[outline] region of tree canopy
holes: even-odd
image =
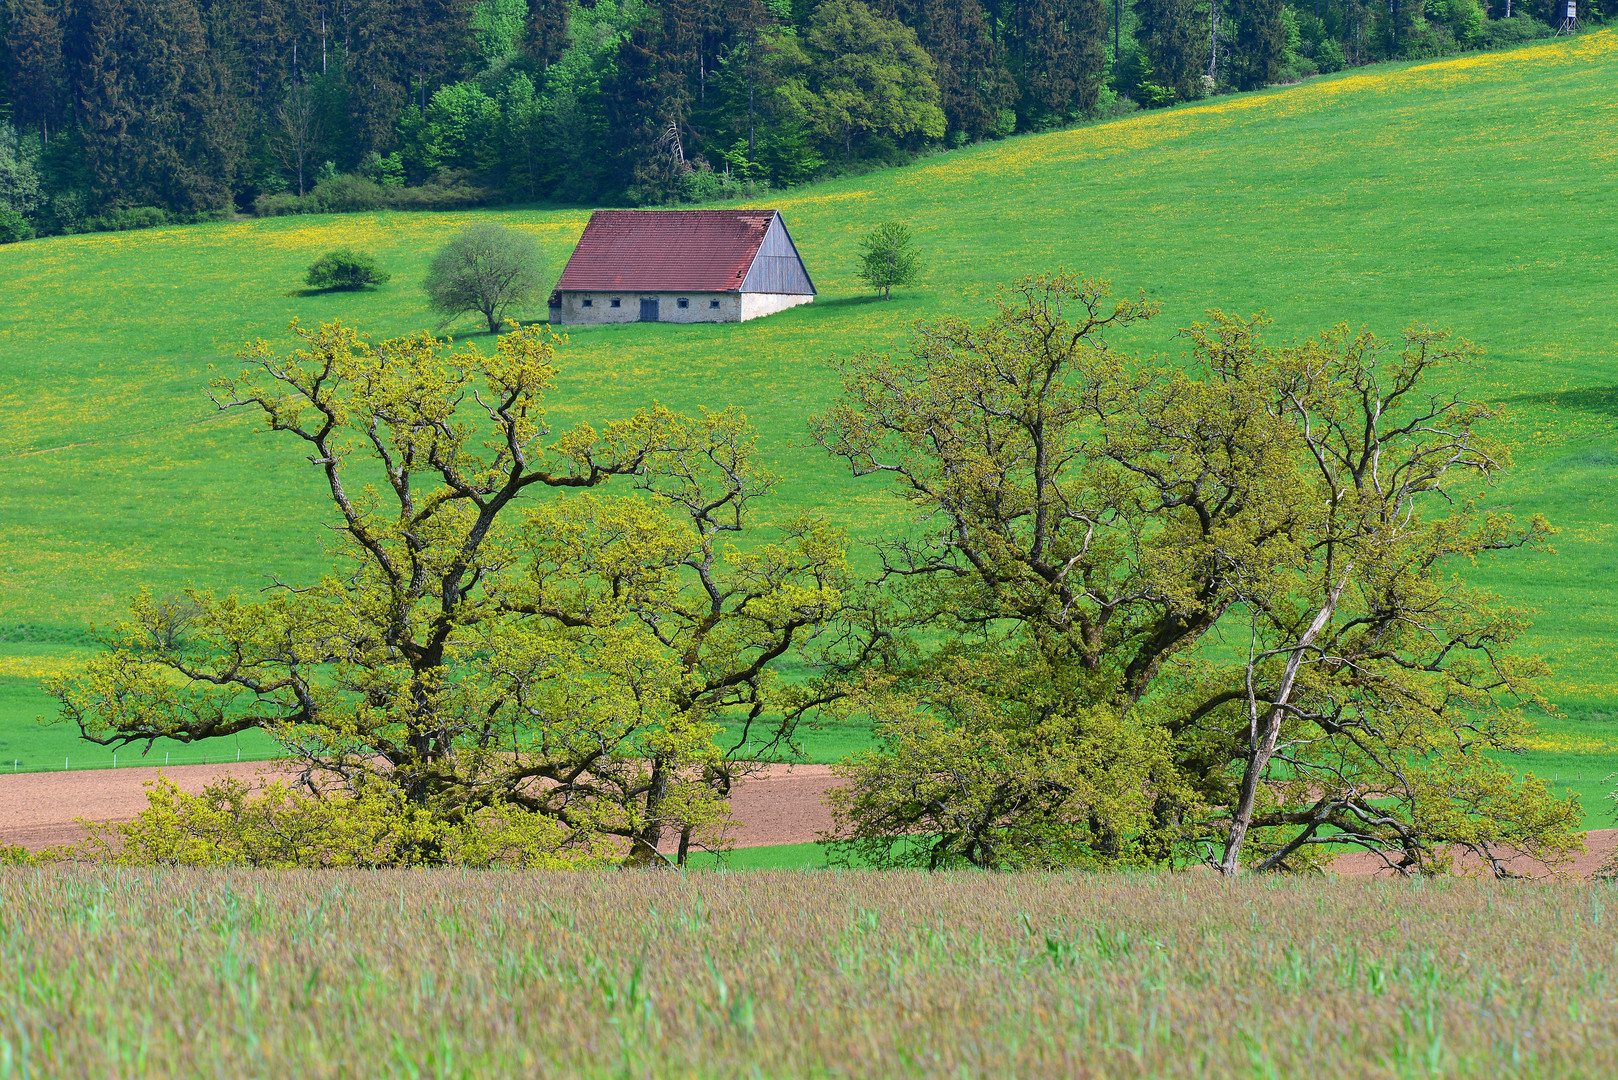
[[[1548,35],[1561,20],[1541,4],[1485,11],[1476,0],[1368,5],[1352,0],[1287,5],[1278,0],[1236,0],[1211,7],[1186,0],[1018,0],[901,0],[768,3],[763,0],[396,0],[341,0],[333,6],[216,0],[88,0],[76,5],[9,0],[0,9],[0,139],[23,137],[37,160],[38,196],[25,207],[0,207],[6,237],[196,219],[247,209],[264,215],[383,208],[444,209],[512,199],[655,203],[751,196],[823,174],[904,160],[923,151],[1310,75],[1391,57],[1424,57]]]
[[[475,312],[484,316],[490,333],[498,333],[509,310],[532,302],[542,289],[543,260],[534,238],[516,230],[488,222],[472,224],[451,238],[433,259],[423,286],[433,307],[443,316],[445,326],[457,316]]]
[[[920,253],[915,249],[909,228],[900,222],[887,222],[880,225],[863,239],[860,246],[861,256],[860,278],[867,286],[881,291],[884,299],[889,299],[893,287],[912,284],[919,277],[921,260]]]
[[[215,385],[219,408],[256,412],[319,470],[338,524],[334,571],[315,583],[281,583],[262,601],[190,591],[181,597],[142,596],[89,670],[50,685],[86,738],[114,747],[165,738],[191,742],[258,728],[276,736],[292,756],[306,788],[320,798],[343,800],[378,827],[394,862],[444,861],[454,851],[514,843],[535,858],[592,860],[627,848],[648,861],[671,834],[681,861],[693,846],[724,844],[724,797],[748,766],[734,759],[789,739],[803,707],[772,671],[838,614],[845,584],[842,537],[811,518],[760,523],[756,511],[775,481],[756,461],[753,432],[733,410],[686,418],[655,407],[596,429],[584,424],[553,437],[542,413],[557,339],[538,327],[502,335],[492,355],[418,334],[374,344],[335,322],[297,333],[302,347],[284,356],[262,341],[243,353],[248,369]],[[213,829],[224,791],[176,816]],[[300,804],[283,791],[270,794],[295,818]],[[167,850],[164,840],[141,833],[146,850]],[[606,495],[608,480],[631,490]]]
[[[904,355],[865,354],[844,363],[845,397],[818,421],[817,438],[859,476],[887,479],[921,525],[884,546],[879,588],[860,605],[868,635],[898,642],[850,685],[877,722],[878,745],[843,767],[851,784],[837,796],[840,837],[867,859],[938,867],[1207,862],[1224,871],[1318,867],[1330,845],[1360,845],[1405,870],[1436,868],[1455,844],[1489,858],[1524,849],[1555,860],[1577,845],[1578,810],[1492,756],[1522,746],[1544,665],[1512,652],[1526,617],[1453,575],[1454,564],[1492,551],[1545,544],[1550,526],[1481,508],[1477,488],[1506,465],[1506,452],[1484,434],[1489,407],[1427,389],[1432,371],[1471,360],[1471,346],[1418,326],[1391,345],[1343,326],[1301,343],[1273,347],[1262,340],[1263,321],[1215,314],[1190,330],[1191,367],[1139,364],[1112,351],[1107,334],[1156,314],[1145,300],[1112,300],[1103,284],[1058,276],[1024,280],[982,325],[949,318],[922,325]]]

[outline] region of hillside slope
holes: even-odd
[[[855,485],[804,443],[805,418],[835,393],[827,356],[898,345],[914,318],[981,312],[996,286],[1026,272],[1064,266],[1161,299],[1164,316],[1121,343],[1144,352],[1178,352],[1175,332],[1209,307],[1268,312],[1286,337],[1345,320],[1391,335],[1413,320],[1451,327],[1485,347],[1488,360],[1456,385],[1509,405],[1518,466],[1492,498],[1522,514],[1543,511],[1564,529],[1556,556],[1517,556],[1467,573],[1539,609],[1532,643],[1555,663],[1562,704],[1581,723],[1558,725],[1543,751],[1583,773],[1597,773],[1617,750],[1618,612],[1605,601],[1618,574],[1618,379],[1614,221],[1618,206],[1618,33],[1604,32],[1508,52],[1373,69],[1080,129],[977,146],[897,170],[800,189],[776,199],[823,293],[815,304],[741,326],[626,326],[574,332],[551,415],[558,424],[613,416],[655,400],[679,408],[740,404],[763,431],[766,450],[782,474],[781,505],[815,508],[869,537],[895,509],[872,485]],[[270,572],[306,577],[320,566],[322,538],[304,525],[318,495],[308,464],[237,417],[216,414],[201,389],[247,338],[283,339],[287,321],[344,317],[381,336],[432,324],[418,285],[434,247],[470,217],[491,217],[532,231],[559,272],[586,212],[489,211],[463,214],[282,219],[54,239],[0,247],[0,758],[46,752],[30,720],[41,706],[31,680],[73,661],[90,622],[107,623],[136,587],[260,587]],[[893,217],[910,222],[929,260],[924,283],[883,304],[862,293],[853,277],[856,241],[871,225]],[[395,278],[369,295],[298,296],[302,270],[321,250],[343,243],[374,249]]]

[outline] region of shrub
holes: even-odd
[[[48,860],[39,854],[21,846],[0,844],[0,867],[11,866],[30,866]]]
[[[307,285],[324,290],[357,290],[386,283],[392,275],[379,267],[374,256],[370,253],[345,247],[326,252],[310,266],[306,278]]]
[[[0,244],[12,243],[32,238],[35,234],[32,225],[25,216],[15,210],[0,210]]]
[[[445,171],[421,187],[396,187],[383,172],[384,184],[358,174],[344,174],[319,182],[308,194],[301,196],[288,192],[261,195],[254,201],[254,213],[261,217],[307,214],[352,212],[385,209],[410,210],[439,210],[462,209],[487,203],[495,197],[495,192],[471,183],[467,173]]]
[[[400,154],[396,151],[384,157],[374,150],[368,154],[359,167],[359,173],[380,186],[387,187],[401,187],[404,183],[405,173]]]
[[[1531,17],[1519,13],[1508,19],[1487,20],[1481,36],[1482,47],[1490,49],[1506,48],[1531,40],[1551,36],[1551,28]]]
[[[144,206],[111,210],[86,219],[82,226],[85,231],[127,231],[155,227],[168,224],[173,220],[169,212],[157,207]]]
[[[357,794],[343,790],[310,794],[273,780],[256,795],[249,783],[228,776],[193,796],[162,775],[148,786],[148,807],[129,822],[95,825],[82,851],[90,857],[126,865],[215,866],[241,865],[280,869],[440,865],[563,868],[606,862],[615,853],[599,839],[581,839],[555,820],[505,805],[487,806],[454,823],[408,801],[396,787],[373,780]]]
[[[62,207],[52,206],[61,231],[71,233],[128,231],[164,226],[223,220],[230,214],[228,210],[208,210],[192,212],[173,212],[158,207],[144,206],[110,209],[94,216],[74,218],[74,214],[79,208],[75,198],[62,200]]]
[[[755,199],[763,197],[770,192],[769,182],[759,179],[745,179],[730,173],[715,172],[710,168],[704,167],[689,171],[681,176],[678,185],[680,201],[689,202],[706,202],[736,199]]]

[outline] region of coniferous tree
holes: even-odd
[[[1200,95],[1205,46],[1196,9],[1196,0],[1136,0],[1135,5],[1138,21],[1136,39],[1151,68],[1154,82],[1171,88],[1180,99],[1190,99]]]
[[[218,6],[224,14],[231,31],[239,78],[247,95],[250,107],[261,125],[269,123],[291,76],[287,60],[293,35],[287,3],[283,0],[229,0]]]
[[[1094,112],[1105,68],[1106,12],[1100,0],[1016,0],[1012,13],[1013,67],[1018,76],[1023,108],[1037,123]]]
[[[472,4],[467,0],[398,0],[397,19],[401,40],[398,54],[403,60],[404,76],[418,110],[424,114],[434,91],[445,82],[455,78],[475,51],[470,27]]]
[[[63,94],[62,34],[56,12],[42,0],[10,0],[5,38],[9,59],[6,73],[13,121],[19,130],[37,132],[43,145],[62,116]]]
[[[1400,56],[1404,44],[1424,19],[1424,0],[1389,0],[1385,20],[1389,56]],[[1552,0],[1547,6],[1546,20],[1554,24],[1560,21],[1558,13],[1562,8]]]
[[[1001,111],[1014,105],[1017,91],[996,46],[990,21],[979,0],[893,0],[888,6],[877,9],[915,29],[918,41],[936,63],[935,76],[949,131],[978,139],[998,129]]]
[[[643,201],[658,202],[672,198],[685,167],[684,146],[687,99],[677,73],[663,58],[663,24],[661,18],[645,18],[621,39],[612,76],[603,81],[602,92],[609,136],[608,153],[617,177]]]
[[[349,83],[348,103],[355,150],[360,153],[390,149],[398,120],[410,97],[409,86],[404,77],[406,44],[401,26],[398,0],[350,0],[349,32],[351,44],[347,50]]]
[[[109,207],[152,205],[188,212],[228,206],[241,150],[225,69],[208,43],[194,0],[86,0],[74,52],[79,59],[75,83],[86,161],[96,202]]]
[[[1231,82],[1242,90],[1259,89],[1271,82],[1279,68],[1286,41],[1286,30],[1282,15],[1283,0],[1229,0],[1225,17],[1231,33],[1231,41],[1227,56],[1227,69]]]
[[[568,24],[567,19],[567,0],[530,0],[525,52],[539,64],[541,71],[548,70],[549,66],[561,57],[567,47]]]

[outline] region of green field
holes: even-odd
[[[778,506],[815,509],[869,539],[899,520],[875,484],[854,484],[805,440],[805,419],[836,392],[827,357],[900,344],[913,318],[981,313],[997,286],[1025,272],[1066,266],[1163,301],[1162,318],[1119,341],[1141,352],[1178,353],[1176,331],[1212,306],[1269,313],[1287,337],[1345,320],[1391,335],[1413,320],[1449,326],[1486,349],[1482,367],[1453,374],[1454,387],[1506,404],[1518,463],[1491,499],[1521,514],[1544,512],[1563,529],[1554,555],[1518,555],[1466,569],[1468,576],[1538,610],[1530,645],[1552,661],[1562,711],[1524,764],[1581,792],[1593,827],[1607,822],[1599,797],[1618,759],[1618,431],[1618,259],[1618,32],[1605,31],[1508,52],[1371,69],[1072,130],[976,146],[897,169],[796,190],[776,198],[822,292],[816,303],[744,325],[599,327],[573,332],[550,416],[558,424],[616,416],[645,404],[742,406],[762,430],[765,452],[783,478]],[[251,430],[248,417],[216,414],[201,388],[247,338],[285,339],[286,322],[344,317],[381,336],[432,324],[419,284],[434,247],[471,217],[493,218],[532,231],[558,272],[588,215],[583,209],[287,218],[34,241],[0,248],[0,762],[38,769],[105,759],[33,719],[51,708],[35,682],[85,655],[87,627],[111,621],[137,586],[258,589],[272,573],[307,578],[323,564],[322,537],[306,523],[319,501],[314,472],[289,448]],[[858,237],[889,217],[909,221],[929,261],[924,283],[880,304],[853,279]],[[342,243],[374,249],[395,278],[374,294],[301,295],[301,271],[319,252]],[[834,731],[822,758],[851,742]]]
[[[0,870],[0,1075],[11,1077],[903,1077],[930,1078],[1096,1077],[1595,1078],[1618,1071],[1618,948],[1611,928],[1618,896],[1612,885],[1251,879],[1225,883],[1210,875],[1036,874],[345,871],[141,871],[64,866]]]

